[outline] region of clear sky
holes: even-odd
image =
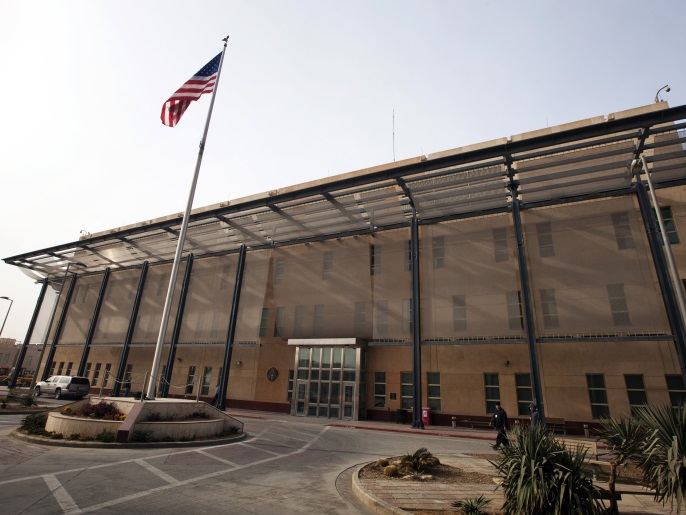
[[[685,2],[681,0],[575,0],[441,0],[197,0],[39,1],[0,0],[0,193],[0,258],[78,240],[81,229],[92,233],[184,211],[210,96],[192,104],[176,128],[163,127],[159,118],[162,104],[177,88],[222,49],[222,37],[231,35],[193,206],[198,207],[393,161],[430,153],[650,104],[659,88],[669,83],[672,92],[660,94],[671,106],[686,105]],[[40,288],[17,268],[0,263],[0,295],[14,300],[2,336],[23,341]],[[0,324],[10,303],[0,299]]]

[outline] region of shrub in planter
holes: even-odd
[[[582,469],[586,451],[580,446],[574,452],[570,452],[547,431],[543,428],[531,429],[527,427],[514,429],[510,435],[510,445],[501,449],[502,457],[500,462],[492,462],[502,480],[500,488],[504,489],[505,502],[503,508],[504,514],[553,515],[582,514],[594,515],[604,513],[604,508],[597,489]]]
[[[81,414],[85,417],[108,420],[120,420],[122,415],[113,402],[101,401],[95,404],[86,404],[82,409]]]
[[[99,442],[109,443],[115,441],[115,436],[114,432],[103,429],[102,431],[95,436],[95,440]]]
[[[21,424],[20,429],[24,431],[30,435],[41,435],[45,434],[45,426],[47,422],[48,413],[37,413],[28,416],[23,419]]]
[[[136,430],[132,432],[131,441],[136,442],[149,442],[153,441],[153,432],[150,430]]]
[[[393,465],[390,465],[385,467],[383,472],[385,476],[391,477],[395,477],[399,475],[399,471],[397,466]]]

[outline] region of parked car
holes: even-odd
[[[41,381],[36,384],[34,391],[35,397],[39,397],[43,393],[54,395],[56,399],[68,396],[72,396],[80,399],[89,393],[90,387],[89,378],[73,376],[51,376],[45,381]]]

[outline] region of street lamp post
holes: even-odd
[[[0,328],[0,335],[1,337],[6,322],[13,303],[13,299],[11,299],[6,296],[0,296],[0,299],[8,300],[10,301],[10,305],[5,316],[2,326]]]

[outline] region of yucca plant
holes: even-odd
[[[618,508],[616,496],[616,486],[617,468],[630,462],[634,462],[643,457],[646,441],[651,432],[645,423],[634,417],[626,418],[622,417],[619,421],[609,418],[605,418],[598,420],[601,426],[596,432],[600,440],[604,441],[611,456],[610,463],[610,475],[608,483],[608,489],[610,493],[610,513],[618,513]]]
[[[491,500],[486,498],[482,495],[478,496],[480,497],[460,500],[452,503],[452,507],[458,508],[463,515],[481,515],[485,513],[484,508],[490,504]]]
[[[405,467],[407,467],[415,471],[419,471],[423,469],[423,467],[430,466],[434,463],[434,456],[424,446],[413,453],[409,453],[401,457],[400,463]]]
[[[571,453],[547,431],[543,428],[515,428],[510,435],[510,445],[502,448],[501,461],[492,462],[502,480],[500,487],[504,489],[505,499],[503,509],[506,514],[555,515],[580,514],[588,515],[604,513],[604,508],[597,489],[582,468],[586,452],[581,446]]]
[[[655,491],[655,500],[664,504],[669,500],[672,510],[676,502],[676,512],[680,513],[686,502],[686,410],[683,406],[678,408],[673,408],[669,405],[650,405],[640,408],[635,412],[638,419],[652,430],[646,442],[644,450],[645,458],[638,463],[644,474],[644,479]]]

